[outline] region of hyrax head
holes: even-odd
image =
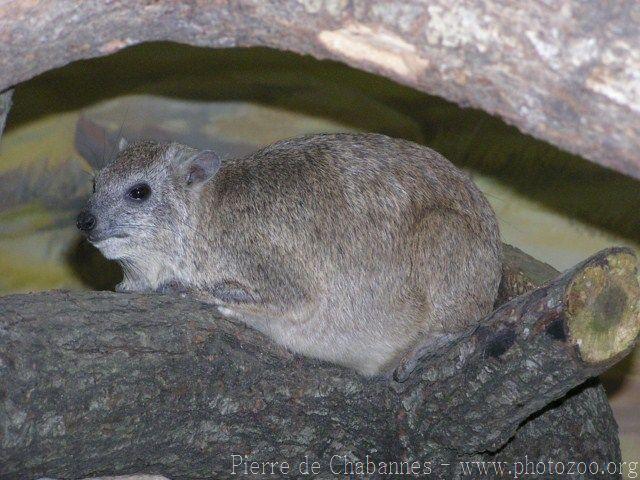
[[[125,260],[144,260],[145,254],[151,252],[171,254],[180,226],[189,220],[189,206],[194,202],[202,187],[220,169],[220,159],[214,152],[207,150],[201,151],[175,143],[160,144],[149,141],[142,141],[123,147],[115,161],[95,174],[93,192],[86,205],[77,217],[77,226],[87,237],[107,258]]]

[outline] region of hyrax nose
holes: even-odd
[[[86,211],[81,211],[78,216],[76,222],[77,228],[85,232],[88,232],[94,229],[96,224],[96,220],[95,216],[90,213]]]

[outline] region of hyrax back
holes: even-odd
[[[178,285],[219,306],[220,313],[240,319],[296,352],[352,367],[364,374],[374,374],[391,368],[405,351],[443,335],[460,332],[490,311],[497,292],[501,269],[501,245],[495,216],[485,198],[468,177],[435,151],[413,143],[374,134],[335,134],[310,136],[277,142],[247,157],[220,162],[214,154],[175,144],[142,143],[125,148],[115,163],[97,174],[96,191],[84,213],[97,219],[88,236],[106,256],[120,260],[125,273],[122,290],[162,289]],[[144,199],[131,199],[132,187],[148,186]]]

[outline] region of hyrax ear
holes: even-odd
[[[186,161],[186,181],[187,185],[193,185],[200,184],[205,182],[215,175],[220,168],[221,164],[220,157],[214,152],[210,150],[204,150],[197,153]]]

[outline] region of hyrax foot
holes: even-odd
[[[118,293],[126,293],[130,292],[139,291],[129,282],[125,280],[115,286],[115,291]]]
[[[199,288],[186,285],[178,281],[175,280],[162,283],[156,290],[157,293],[179,295],[184,297],[188,297],[215,307],[219,314],[225,317],[237,318],[241,318],[245,312],[243,307],[250,306],[256,307],[258,295],[251,293],[248,288],[236,282],[220,282],[209,288]]]
[[[431,334],[420,343],[404,354],[399,364],[393,372],[393,379],[397,382],[405,382],[416,368],[422,359],[437,352],[443,346],[451,343],[456,339],[460,337],[461,333],[453,334],[441,334]]]
[[[151,292],[155,291],[150,285],[145,282],[136,282],[126,279],[115,286],[115,291],[119,293],[138,292],[138,293]]]
[[[259,295],[253,292],[247,287],[238,282],[230,281],[224,281],[218,283],[207,289],[207,294],[216,300],[216,306],[219,314],[227,318],[244,319],[252,314],[264,312],[262,306],[259,302]]]
[[[157,287],[156,292],[164,294],[186,294],[192,291],[185,285],[180,282],[174,280],[163,283]]]
[[[223,303],[234,304],[253,304],[258,302],[257,294],[251,292],[249,288],[237,282],[229,281],[224,281],[216,284],[212,287],[208,289],[208,292]]]

